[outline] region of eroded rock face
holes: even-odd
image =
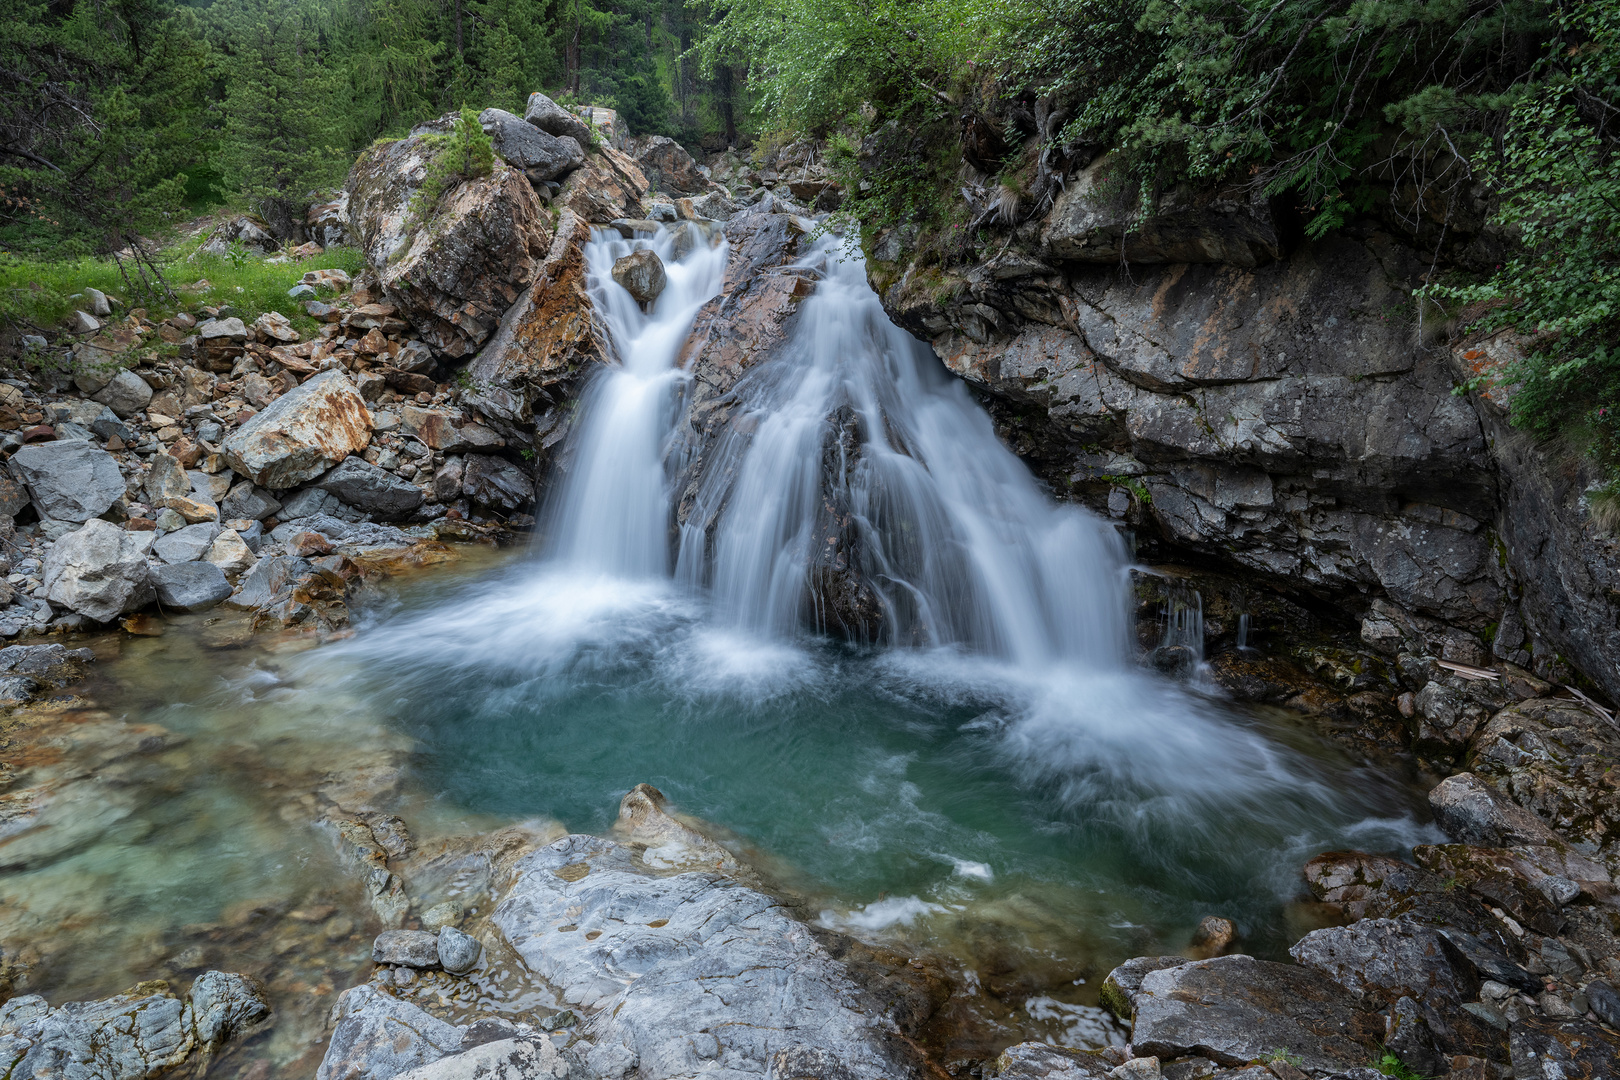
[[[318,375],[274,401],[231,435],[221,449],[230,468],[264,488],[283,490],[312,480],[351,454],[359,453],[369,443],[372,419],[362,396],[342,371],[333,370]]]
[[[1499,619],[1507,600],[1491,554],[1489,530],[1497,493],[1489,455],[1471,406],[1453,395],[1447,366],[1417,350],[1411,327],[1389,316],[1408,296],[1401,275],[1413,269],[1379,245],[1341,237],[1259,268],[1205,265],[1103,269],[1029,259],[979,265],[965,279],[943,282],[914,271],[883,290],[885,306],[899,323],[930,340],[949,368],[995,398],[991,405],[1011,440],[1059,489],[1106,504],[1110,490],[1123,495],[1117,514],[1148,522],[1172,544],[1335,595],[1381,591],[1407,609],[1477,629]],[[875,263],[874,282],[886,285],[884,264]]]
[[[1499,478],[1501,507],[1495,523],[1508,564],[1517,580],[1517,606],[1506,614],[1492,642],[1493,653],[1552,678],[1554,656],[1562,654],[1615,700],[1620,700],[1620,538],[1601,529],[1592,517],[1586,493],[1605,480],[1588,460],[1539,448],[1529,434],[1508,424],[1511,388],[1489,385],[1468,396],[1480,417]],[[1448,355],[1458,382],[1497,371],[1521,357],[1524,343],[1509,330],[1488,336],[1469,336],[1453,344]]]
[[[211,970],[198,977],[187,999],[175,997],[164,982],[145,983],[104,1001],[68,1003],[53,1009],[39,996],[16,997],[0,1008],[0,1045],[15,1080],[144,1080],[184,1064],[193,1054],[240,1035],[270,1015],[262,991],[250,978]]]
[[[496,331],[467,369],[474,385],[467,398],[487,414],[511,422],[524,422],[539,408],[561,398],[568,384],[595,363],[602,363],[610,353],[605,330],[596,325],[588,292],[588,272],[583,249],[590,239],[588,223],[572,210],[564,209],[559,216],[556,232],[533,286],[505,314]]]
[[[346,185],[350,208],[351,229],[380,280],[384,292],[425,341],[451,358],[469,355],[493,333],[503,314],[533,281],[551,238],[536,194],[522,171],[498,162],[490,176],[461,182],[445,193],[423,222],[411,221],[411,205],[428,172],[432,134],[416,135],[366,151],[352,168]]]
[[[1610,780],[1616,760],[1620,760],[1620,729],[1572,700],[1548,698],[1521,702],[1494,714],[1472,738],[1470,760],[1475,774],[1571,841],[1589,845],[1612,865],[1620,866],[1620,791]]]
[[[1196,192],[1184,186],[1161,195],[1149,214],[1142,211],[1139,184],[1131,180],[1115,155],[1105,155],[1069,181],[1043,222],[1041,236],[1044,253],[1056,258],[1091,263],[1218,263],[1252,268],[1283,256],[1283,232],[1261,192],[1235,186],[1229,190]]]
[[[676,485],[678,522],[710,529],[721,508],[697,505],[698,485],[706,465],[727,430],[736,404],[730,393],[744,375],[781,349],[790,337],[789,323],[800,302],[814,292],[814,280],[793,272],[789,265],[799,257],[804,230],[791,213],[780,212],[773,200],[766,199],[728,221],[724,230],[730,249],[722,292],[700,310],[679,362],[692,373],[681,443],[676,451],[681,468]]]

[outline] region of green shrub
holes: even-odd
[[[489,176],[493,170],[494,156],[491,138],[482,130],[477,113],[463,105],[451,133],[423,135],[424,150],[430,156],[425,179],[412,200],[407,213],[407,229],[421,228],[430,219],[444,195],[466,180]]]
[[[1512,386],[1511,421],[1543,438],[1561,437],[1590,453],[1612,482],[1620,482],[1620,129],[1603,115],[1620,99],[1620,3],[1609,1],[1570,6],[1559,14],[1559,32],[1540,63],[1537,80],[1512,108],[1500,155],[1480,155],[1476,162],[1482,179],[1501,196],[1496,223],[1519,240],[1515,251],[1487,282],[1431,290],[1439,300],[1470,305],[1470,330],[1489,331],[1512,327],[1529,342],[1524,359],[1483,379]]]

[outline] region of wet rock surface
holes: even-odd
[[[66,1004],[53,1009],[40,996],[15,997],[0,1008],[0,1059],[8,1062],[8,1075],[21,1080],[37,1078],[140,1080],[172,1070],[193,1057],[247,1031],[266,1017],[270,1010],[252,980],[211,970],[198,977],[188,998],[175,997],[165,982],[144,983],[123,994],[103,1001]]]

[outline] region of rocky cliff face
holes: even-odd
[[[1372,223],[1285,251],[1285,233],[1263,203],[1189,194],[1144,220],[1114,206],[1086,171],[1041,218],[1017,228],[994,257],[950,270],[918,259],[915,229],[878,232],[869,252],[869,275],[894,320],[931,343],[946,365],[980,391],[1006,438],[1054,487],[1132,526],[1147,549],[1261,575],[1278,588],[1359,620],[1377,599],[1453,628],[1445,657],[1480,664],[1495,654],[1567,680],[1566,658],[1610,694],[1620,693],[1611,588],[1615,568],[1579,503],[1585,485],[1578,468],[1556,466],[1507,427],[1501,404],[1452,393],[1462,379],[1445,334],[1418,326],[1411,294],[1430,265],[1400,238]]]

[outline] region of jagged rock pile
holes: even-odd
[[[1420,1076],[1475,1080],[1616,1076],[1620,1061],[1620,821],[1608,772],[1620,757],[1620,727],[1580,702],[1534,698],[1502,708],[1463,736],[1459,747],[1470,770],[1449,776],[1429,793],[1436,821],[1455,842],[1414,848],[1414,865],[1384,856],[1343,851],[1318,855],[1305,866],[1305,882],[1317,901],[1348,924],[1312,931],[1289,950],[1298,967],[1231,955],[1195,962],[1181,956],[1134,959],[1110,974],[1105,1001],[1133,1022],[1132,1051],[1161,1059],[1199,1062],[1188,1075],[1221,1075],[1280,1050],[1293,1065],[1315,1075],[1346,1073],[1388,1051]]]

